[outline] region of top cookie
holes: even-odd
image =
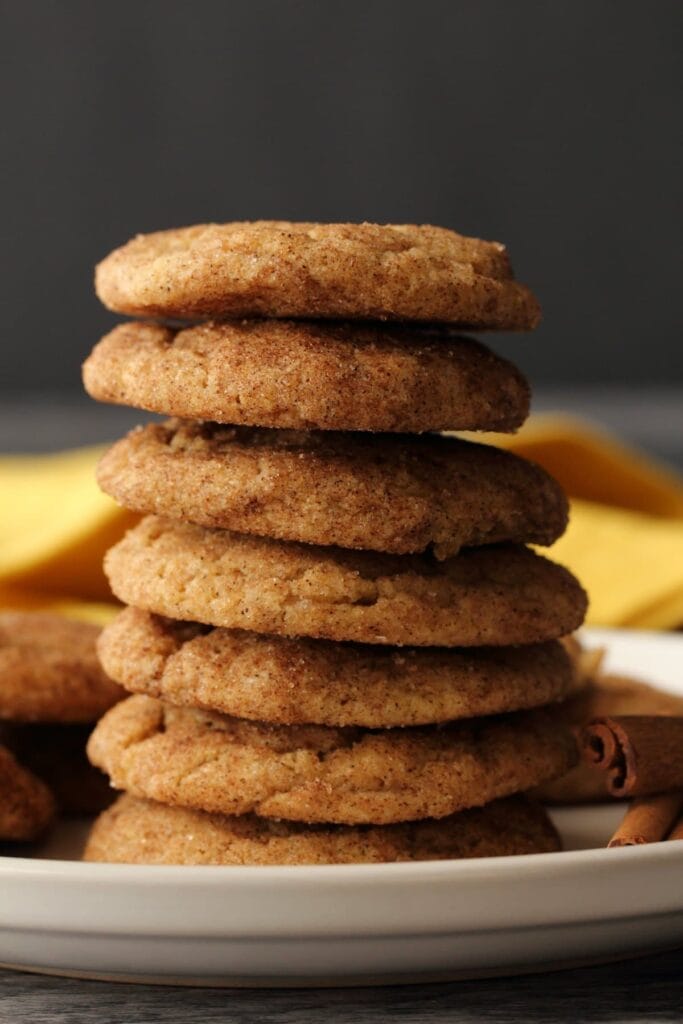
[[[59,615],[47,613],[0,612],[0,718],[17,722],[93,722],[124,695],[122,689],[105,675],[97,658],[95,643],[100,631],[96,626],[67,619]]]
[[[164,316],[189,319],[258,317],[347,318],[444,322],[475,328],[513,330],[535,328],[541,318],[538,302],[530,291],[515,281],[504,245],[470,238],[440,227],[407,225],[289,223],[280,220],[200,225],[138,236],[106,257],[96,268],[96,292],[104,304],[112,310],[136,316]]]

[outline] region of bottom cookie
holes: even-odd
[[[50,792],[43,782],[22,766],[8,749],[0,745],[0,840],[17,841],[30,841],[36,839],[47,827],[53,819],[55,811],[54,800]]]
[[[497,800],[484,807],[464,811],[444,819],[385,826],[310,826],[259,818],[252,815],[230,817],[164,805],[125,794],[96,820],[84,851],[84,860],[126,863],[205,865],[275,865],[373,863],[496,856],[556,851],[561,847],[557,833],[543,808],[521,797]]]

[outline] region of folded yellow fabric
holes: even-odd
[[[675,628],[683,624],[683,482],[676,475],[597,430],[565,416],[533,417],[517,435],[488,435],[484,438],[543,464],[572,496],[570,528],[552,549],[551,555],[571,568],[587,588],[591,601],[588,623],[646,628]],[[104,552],[136,519],[98,491],[93,470],[101,448],[87,448],[55,455],[0,457],[0,606],[51,607],[72,615],[103,622],[116,608],[100,566]]]
[[[516,435],[488,434],[483,438],[542,464],[559,481],[570,496],[597,503],[639,511],[649,515],[683,518],[683,481],[680,476],[645,455],[623,444],[600,429],[565,414],[533,415]]]
[[[571,498],[570,524],[566,534],[553,545],[550,556],[572,569],[588,591],[590,602],[587,623],[596,625],[669,630],[683,625],[683,481],[677,474],[593,427],[565,415],[533,416],[516,435],[486,435],[486,439],[542,464],[560,482]]]
[[[53,455],[0,457],[0,607],[51,608],[76,617],[102,621],[111,616],[115,605],[101,566],[104,553],[136,520],[135,516],[122,510],[98,489],[94,477],[95,464],[104,448],[92,447]]]

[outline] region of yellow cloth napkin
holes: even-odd
[[[589,425],[564,415],[533,416],[516,435],[485,435],[485,439],[542,464],[562,485],[570,497],[570,520],[567,532],[550,549],[551,558],[569,567],[584,585],[591,599],[586,623],[593,625],[656,629],[672,629],[683,625],[683,480],[673,472]]]
[[[92,447],[53,455],[0,457],[0,606],[26,608],[49,608],[92,621],[107,621],[114,609],[113,598],[101,567],[104,552],[136,521],[136,517],[122,510],[98,489],[94,477],[95,464],[104,448]]]
[[[564,416],[533,417],[517,435],[484,435],[484,439],[508,448],[545,466],[571,495],[571,518],[568,532],[551,548],[551,556],[571,568],[587,588],[591,602],[588,623],[646,628],[675,628],[683,624],[683,482],[673,473],[589,426]],[[0,457],[0,606],[55,608],[75,616],[104,622],[116,607],[101,569],[102,554],[137,519],[100,493],[94,481],[94,467],[102,448],[88,448],[54,455]]]

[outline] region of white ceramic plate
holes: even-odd
[[[683,943],[683,844],[671,842],[618,850],[602,849],[624,808],[612,805],[561,810],[555,815],[567,848],[563,853],[446,862],[320,867],[168,867],[86,864],[64,858],[77,855],[83,831],[67,826],[32,858],[0,858],[0,964],[61,974],[181,984],[248,985],[381,983],[536,970],[634,954]],[[642,675],[665,688],[683,693],[680,671],[683,637],[601,630],[585,630],[587,643],[608,645],[610,667]]]

